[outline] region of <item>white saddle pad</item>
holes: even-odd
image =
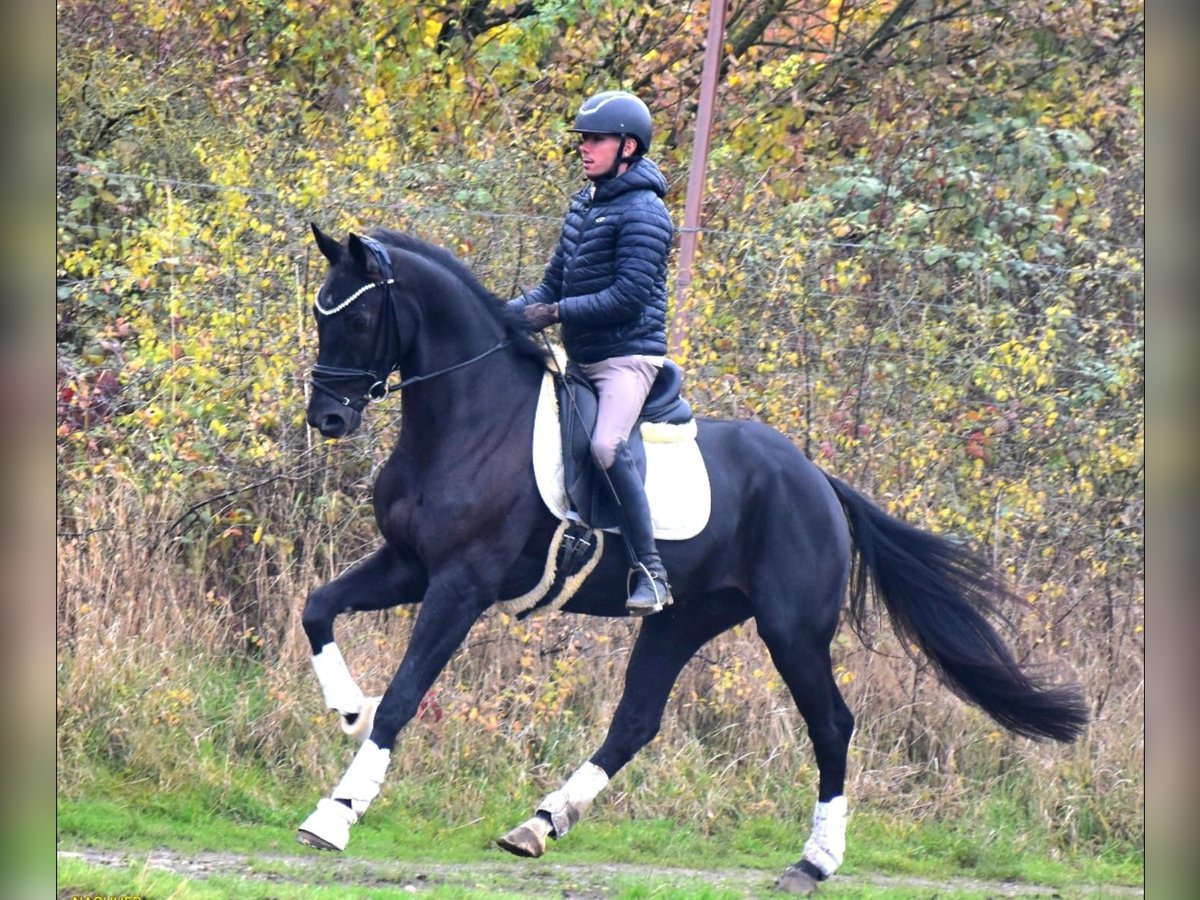
[[[641,431],[647,460],[646,489],[655,538],[661,540],[686,540],[699,534],[708,522],[711,510],[711,491],[705,464],[696,441],[697,428],[694,420],[683,425],[643,424]],[[552,374],[547,371],[542,383],[535,420],[533,439],[533,455],[536,483],[547,508],[559,519],[578,518],[571,510],[564,479],[562,442],[557,398]]]

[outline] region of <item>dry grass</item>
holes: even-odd
[[[170,787],[202,781],[218,796],[248,790],[238,773],[254,767],[285,783],[324,784],[345,764],[345,743],[330,739],[336,723],[323,711],[298,618],[306,595],[332,569],[329,528],[340,528],[333,543],[361,554],[371,531],[315,519],[289,542],[230,543],[212,522],[172,545],[155,544],[171,511],[116,485],[83,497],[75,509],[103,527],[59,541],[58,759],[60,792],[82,796],[99,771]],[[1000,797],[1038,820],[1054,823],[1066,848],[1117,841],[1138,845],[1143,835],[1143,658],[1130,645],[1114,660],[1108,641],[1078,640],[1057,660],[1086,685],[1099,713],[1083,740],[1066,748],[1010,739],[979,713],[954,699],[881,632],[875,652],[843,634],[834,648],[839,680],[858,721],[847,788],[855,803],[912,820],[974,816],[983,797]],[[500,789],[534,800],[597,747],[618,697],[634,623],[560,615],[518,623],[496,613],[479,622],[430,695],[431,705],[402,738],[406,778],[452,783],[459,801]],[[616,813],[708,820],[757,812],[806,819],[815,789],[816,771],[802,723],[751,624],[715,640],[683,671],[660,736],[615,782],[607,803]],[[339,619],[339,642],[365,690],[381,692],[399,661],[413,621],[412,608]],[[268,502],[278,511],[298,508],[296,483],[283,481]]]

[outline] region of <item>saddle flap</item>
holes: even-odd
[[[548,372],[544,378],[535,421],[533,442],[534,468],[538,489],[548,509],[559,518],[576,518],[599,530],[617,531],[618,520],[615,503],[604,484],[603,475],[591,460],[590,437],[597,409],[595,393],[582,373],[569,371],[565,377]],[[689,406],[672,403],[669,408],[688,412],[685,424],[652,424],[642,419],[631,435],[629,446],[645,483],[656,539],[682,540],[695,536],[705,527],[710,513],[711,491],[704,462],[696,442],[697,428]],[[665,382],[678,398],[678,366],[668,375]]]

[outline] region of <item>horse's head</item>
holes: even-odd
[[[387,393],[387,378],[397,368],[400,350],[392,292],[395,279],[387,249],[373,239],[350,234],[346,244],[340,243],[313,224],[312,229],[319,249],[331,265],[314,303],[319,345],[317,362],[312,371],[313,390],[307,413],[308,424],[326,437],[337,438],[350,434],[361,425],[362,411],[371,399],[382,399]]]
[[[443,409],[465,394],[479,399],[484,387],[503,383],[502,370],[511,376],[514,359],[525,367],[531,382],[543,374],[546,355],[463,263],[445,250],[395,230],[376,229],[370,237],[350,234],[344,245],[312,225],[316,243],[330,265],[314,306],[319,342],[317,362],[312,371],[313,392],[308,409],[308,424],[332,439],[352,433],[361,423],[363,409],[369,401],[382,399],[390,392],[409,387]],[[404,380],[388,382],[389,375],[405,366]],[[485,403],[501,401],[501,393],[492,391]]]

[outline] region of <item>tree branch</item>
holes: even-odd
[[[890,40],[894,37],[902,21],[915,4],[917,0],[900,0],[892,11],[876,31],[864,44],[862,50],[856,55],[864,62],[868,61]]]
[[[758,43],[768,29],[787,5],[787,0],[768,0],[760,12],[748,23],[734,35],[730,36],[731,54],[735,59],[739,59],[753,46]]]

